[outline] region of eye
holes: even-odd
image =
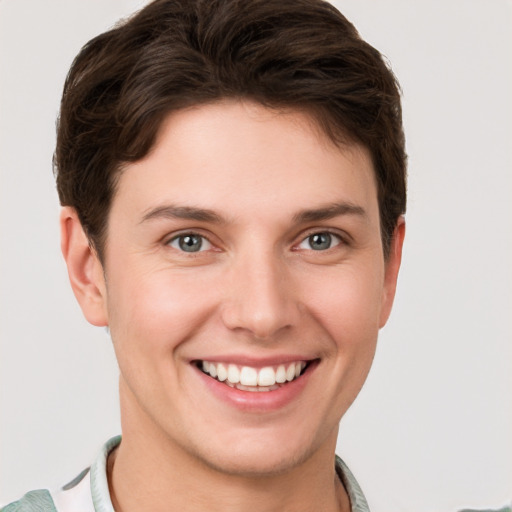
[[[206,238],[200,235],[193,233],[185,233],[177,236],[171,239],[168,243],[168,245],[183,252],[187,252],[191,253],[195,252],[199,252],[211,249],[212,245]]]
[[[322,251],[327,250],[338,245],[342,243],[342,241],[340,237],[332,233],[326,232],[319,232],[310,235],[301,242],[298,247],[301,249],[304,249],[318,251]]]

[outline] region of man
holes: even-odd
[[[3,510],[117,510],[219,510],[368,511],[362,491],[350,471],[334,454],[339,421],[358,394],[371,365],[379,329],[386,323],[393,302],[405,228],[405,155],[398,85],[378,52],[360,38],[352,25],[330,5],[316,0],[193,1],[157,0],[120,26],[90,41],[76,58],[64,87],[54,164],[61,203],[62,248],[73,290],[89,323],[109,327],[120,369],[122,436],[109,441],[93,465],[59,492],[35,491]]]

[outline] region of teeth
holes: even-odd
[[[256,386],[258,383],[258,373],[256,369],[250,367],[244,366],[240,373],[240,384],[247,386]]]
[[[239,383],[240,379],[240,372],[237,366],[232,364],[231,363],[228,367],[227,375],[227,379],[230,383],[234,384]]]
[[[217,367],[217,379],[222,382],[226,381],[228,374],[228,372],[226,368],[223,364],[218,364]]]
[[[276,382],[276,372],[274,372],[273,368],[269,367],[264,367],[259,371],[258,376],[257,382],[258,386],[273,386]]]
[[[201,361],[201,367],[203,372],[208,374],[212,377],[233,387],[248,391],[270,391],[279,388],[278,384],[282,384],[290,382],[299,377],[306,366],[306,362],[302,361],[291,363],[286,365],[282,364],[275,367],[269,366],[259,369],[247,366],[240,367],[234,364],[216,363],[205,361]]]
[[[277,383],[282,383],[286,382],[286,370],[284,366],[285,365],[279,365],[277,369],[275,379]]]
[[[272,391],[276,389],[279,389],[279,387],[275,385],[273,386],[245,386],[241,384],[239,384],[235,385],[236,388],[241,390],[253,392],[265,392]]]

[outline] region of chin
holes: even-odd
[[[270,477],[290,472],[306,460],[307,456],[302,453],[287,453],[279,454],[258,450],[258,453],[241,453],[235,454],[231,452],[226,456],[225,454],[203,460],[210,468],[216,471],[227,475],[252,478],[257,477]]]
[[[256,436],[239,434],[233,442],[223,442],[206,453],[195,453],[196,457],[202,460],[205,465],[216,471],[229,475],[237,475],[243,477],[270,477],[290,472],[305,462],[322,447],[316,436],[289,436],[283,437],[270,432],[262,435]]]

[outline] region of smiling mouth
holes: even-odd
[[[272,366],[266,366],[261,368],[257,368],[248,366],[241,366],[234,364],[210,362],[205,360],[197,361],[197,366],[203,373],[228,386],[244,391],[258,392],[273,391],[279,389],[283,386],[299,378],[308,369],[310,361],[298,361]]]

